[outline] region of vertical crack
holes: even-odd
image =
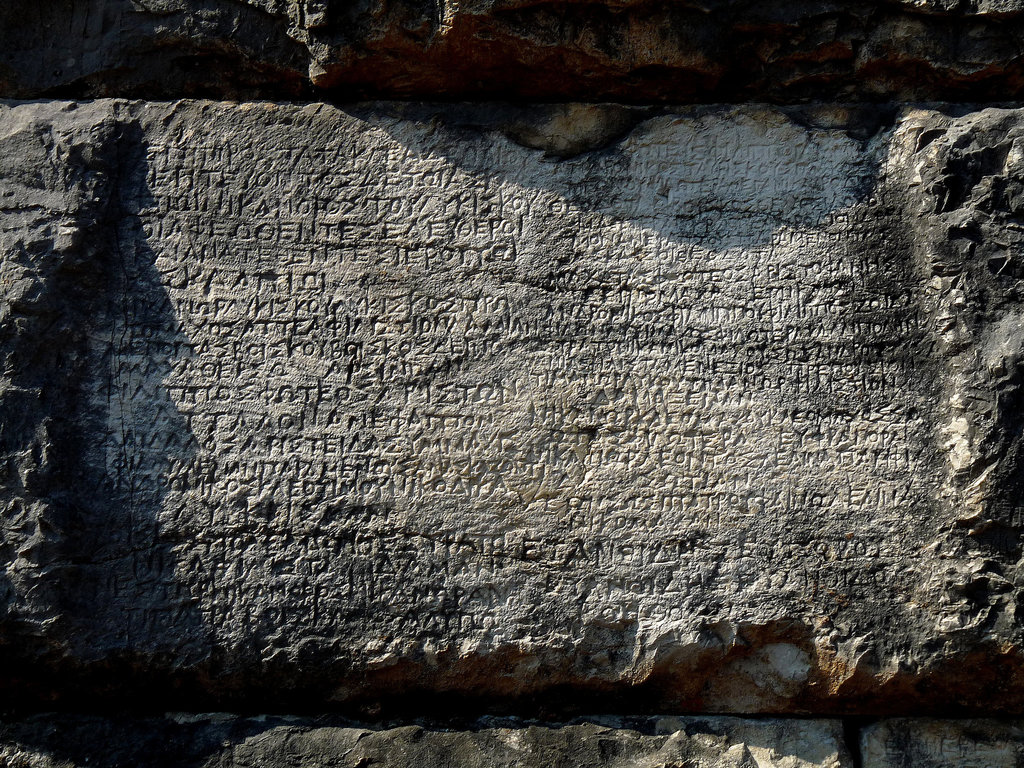
[[[875,718],[848,716],[841,718],[843,737],[851,763],[852,768],[863,768],[863,757],[861,745],[861,737],[865,728],[873,722]]]

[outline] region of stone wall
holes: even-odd
[[[362,766],[367,765],[1024,766],[1024,628],[1016,615],[1021,592],[1024,239],[1024,125],[1015,34],[1024,16],[1013,4],[705,5],[490,5],[192,2],[8,3],[0,12],[1,95],[0,161],[0,766]]]
[[[1019,0],[682,0],[664,4],[642,0],[101,0],[9,0],[0,7],[0,91],[13,98],[122,96],[169,99],[184,97],[352,100],[365,98],[652,102],[839,101],[1003,101],[1019,98],[1024,84],[1024,4]]]

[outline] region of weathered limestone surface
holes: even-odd
[[[839,720],[757,720],[726,717],[590,718],[571,724],[540,724],[490,718],[443,728],[427,723],[370,727],[325,717],[258,716],[240,717],[222,714],[173,714],[146,717],[100,716],[49,713],[0,722],[0,763],[7,768],[358,768],[365,766],[451,766],[455,768],[545,767],[550,766],[640,768],[691,766],[698,768],[912,768],[1018,768],[1024,764],[1024,730],[1019,721],[916,719],[883,720],[862,728],[844,728]],[[860,740],[856,758],[851,756],[848,743]]]
[[[1024,4],[1019,0],[774,0],[768,3],[733,0],[681,0],[677,2],[553,0],[82,0],[6,0],[0,6],[0,96],[11,98],[125,96],[145,98],[213,97],[218,98],[480,98],[648,102],[918,100],[1008,101],[1024,95]]]
[[[476,725],[473,729],[449,731],[415,725],[381,730],[325,724],[324,720],[279,717],[237,718],[220,715],[181,715],[133,720],[51,714],[0,724],[0,763],[9,768],[162,768],[169,765],[178,768],[358,768],[369,765],[399,768],[410,766],[451,766],[455,768],[503,768],[562,765],[576,768],[692,766],[703,768],[848,768],[852,765],[837,721],[746,721],[734,718],[688,718],[634,719],[627,723],[610,718],[584,724],[555,727],[513,723]]]
[[[861,736],[862,768],[1018,768],[1024,764],[1024,729],[1020,722],[1002,722],[991,720],[958,720],[897,719],[883,721],[864,730]]]
[[[440,700],[471,711],[1000,712],[1024,707],[1020,621],[1021,214],[1024,113],[1015,111],[702,108],[679,112],[611,107],[306,106],[104,101],[8,104],[0,108],[0,319],[2,491],[0,685],[8,703],[157,700],[162,704],[423,709]]]

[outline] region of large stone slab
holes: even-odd
[[[3,685],[12,700],[163,696],[162,701],[421,709],[452,694],[451,707],[771,712],[834,711],[1010,710],[1022,706],[1019,647],[1020,407],[1019,211],[1021,112],[904,111],[892,125],[884,110],[709,108],[676,113],[607,107],[306,106],[104,102],[7,104],[0,113],[3,413]]]
[[[0,724],[0,761],[12,768],[149,768],[205,766],[209,768],[288,768],[292,766],[344,768],[437,765],[459,768],[568,765],[579,768],[684,765],[718,768],[842,768],[852,766],[838,721],[743,720],[735,718],[688,718],[634,719],[627,723],[609,717],[596,722],[560,726],[528,725],[514,722],[473,724],[464,730],[444,730],[418,725],[380,729],[334,725],[322,719],[276,717],[238,718],[221,715],[172,715],[162,718],[126,719],[51,714]]]
[[[8,0],[0,5],[0,97],[271,98],[469,98],[650,102],[918,100],[1006,101],[1023,97],[1024,67],[1019,54],[1024,33],[1024,5],[1018,0],[777,0],[756,3],[721,0],[578,2],[574,0],[364,0],[355,3],[330,0]]]

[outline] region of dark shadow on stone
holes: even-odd
[[[169,474],[194,456],[195,437],[171,400],[164,382],[170,363],[165,348],[184,343],[137,213],[151,202],[146,184],[145,145],[138,125],[116,106],[104,105],[111,113],[71,137],[60,135],[60,115],[39,121],[41,144],[56,146],[44,159],[65,175],[43,184],[77,197],[80,207],[69,212],[74,224],[42,221],[39,232],[66,229],[64,240],[40,236],[3,256],[24,265],[33,290],[20,302],[8,300],[0,327],[0,344],[8,387],[0,394],[0,424],[3,428],[5,530],[19,520],[9,510],[24,510],[21,528],[4,534],[9,572],[19,574],[14,609],[1,635],[0,700],[7,708],[30,707],[46,700],[84,706],[111,691],[132,691],[143,698],[154,677],[197,662],[205,635],[200,614],[189,595],[175,589],[175,544],[161,518]],[[31,173],[32,156],[23,159],[16,173]]]
[[[287,35],[287,16],[268,13],[254,3],[201,0],[189,4],[163,3],[157,8],[125,0],[82,2],[78,0],[49,0],[24,4],[6,3],[0,7],[0,92],[7,98],[52,98],[85,99],[104,97],[163,99],[188,98],[297,100],[310,97],[305,49]]]
[[[283,725],[283,720],[274,718],[254,719],[180,716],[134,718],[130,716],[98,716],[48,713],[0,724],[0,743],[7,742],[26,751],[69,762],[73,765],[100,768],[119,768],[130,765],[136,768],[198,768],[209,763],[217,756],[249,738]]]

